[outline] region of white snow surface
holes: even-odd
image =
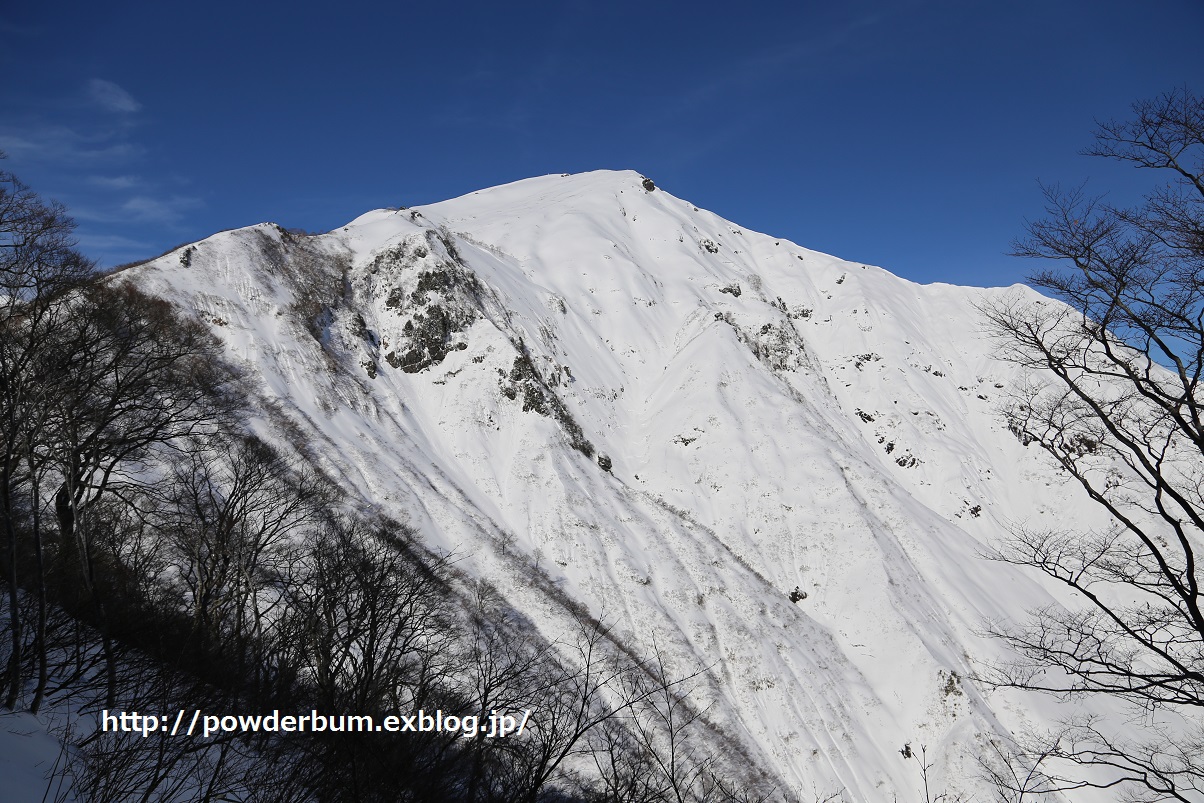
[[[750,760],[807,797],[844,790],[850,800],[913,799],[919,782],[917,764],[899,755],[904,744],[927,745],[939,785],[975,792],[974,761],[986,739],[1058,716],[1053,701],[980,690],[970,678],[1002,648],[977,634],[986,618],[1013,618],[1056,599],[1036,578],[980,555],[1012,523],[1089,525],[1100,514],[1036,447],[1023,447],[1003,425],[998,408],[1020,375],[994,358],[976,304],[985,298],[1032,290],[921,285],[739,227],[622,171],[533,178],[420,208],[369,212],[330,234],[300,238],[269,224],[221,233],[120,276],[199,314],[261,384],[257,427],[281,440],[309,441],[309,456],[362,502],[417,527],[430,547],[453,552],[466,573],[489,580],[551,639],[568,631],[570,600],[607,623],[636,651],[659,646],[679,674],[709,667],[693,696],[717,727],[716,746],[740,745]],[[396,367],[424,293],[418,282],[458,264],[454,288],[447,291],[452,350],[419,372]],[[545,399],[554,394],[611,471],[570,444],[574,437],[556,416],[524,409],[523,379],[511,376],[524,349]],[[297,273],[280,255],[307,248],[313,270]],[[787,596],[797,585],[808,596],[795,604]],[[536,565],[552,582],[531,580]]]

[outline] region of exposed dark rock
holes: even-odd
[[[500,372],[499,387],[502,395],[511,400],[521,400],[523,411],[536,413],[552,418],[558,422],[568,438],[571,446],[589,457],[594,456],[594,447],[585,437],[583,431],[562,401],[540,375],[524,349],[516,357],[509,373]]]

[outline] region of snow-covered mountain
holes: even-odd
[[[303,236],[266,224],[219,234],[121,274],[122,278],[200,314],[259,382],[259,428],[290,440],[364,503],[416,526],[431,546],[460,555],[460,569],[490,581],[551,638],[567,630],[578,605],[605,622],[635,651],[662,650],[678,675],[708,667],[692,698],[706,707],[716,738],[806,796],[845,791],[850,799],[883,801],[915,794],[918,766],[900,755],[903,745],[926,745],[939,785],[973,790],[975,757],[991,737],[1054,718],[1052,702],[983,692],[969,678],[1002,648],[978,635],[984,619],[1014,617],[1054,599],[1033,577],[980,555],[1010,524],[1090,521],[1097,512],[1037,448],[1026,448],[1003,426],[998,407],[1019,378],[1014,367],[995,361],[976,304],[990,296],[1033,291],[924,286],[744,229],[659,189],[634,172],[601,172],[530,179],[421,208],[373,211],[326,235]]]

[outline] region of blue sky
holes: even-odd
[[[1151,176],[1076,153],[1089,143],[1095,120],[1125,116],[1131,102],[1183,85],[1204,93],[1204,4],[1200,0],[999,2],[900,0],[892,2],[579,2],[282,4],[266,2],[10,2],[0,8],[0,148],[10,155],[5,165],[41,193],[64,202],[78,220],[81,247],[108,266],[153,255],[220,230],[265,221],[311,230],[329,230],[372,208],[429,203],[528,176],[604,168],[638,169],[669,191],[745,226],[918,280],[993,285],[1020,281],[1035,265],[1004,255],[1026,219],[1039,216],[1042,205],[1037,179],[1110,191],[1113,200],[1136,198]]]

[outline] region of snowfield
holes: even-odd
[[[659,647],[677,675],[706,669],[690,698],[707,709],[716,748],[743,758],[808,798],[843,792],[848,800],[917,799],[920,771],[900,751],[927,745],[937,788],[981,794],[974,761],[990,740],[1061,716],[1055,701],[981,690],[971,679],[1002,647],[977,635],[986,619],[1016,618],[1056,597],[1033,577],[982,555],[1010,525],[1087,526],[1100,514],[1037,447],[1026,448],[1003,426],[999,408],[1021,378],[1014,367],[995,360],[976,305],[985,298],[1034,291],[922,285],[742,228],[647,184],[636,172],[600,172],[529,179],[429,206],[371,212],[324,236],[297,236],[269,223],[219,234],[121,274],[121,278],[200,314],[259,383],[255,427],[278,443],[294,445],[367,506],[411,523],[431,547],[458,555],[460,570],[491,582],[550,639],[569,631],[575,605],[614,627],[624,645],[644,655]]]

